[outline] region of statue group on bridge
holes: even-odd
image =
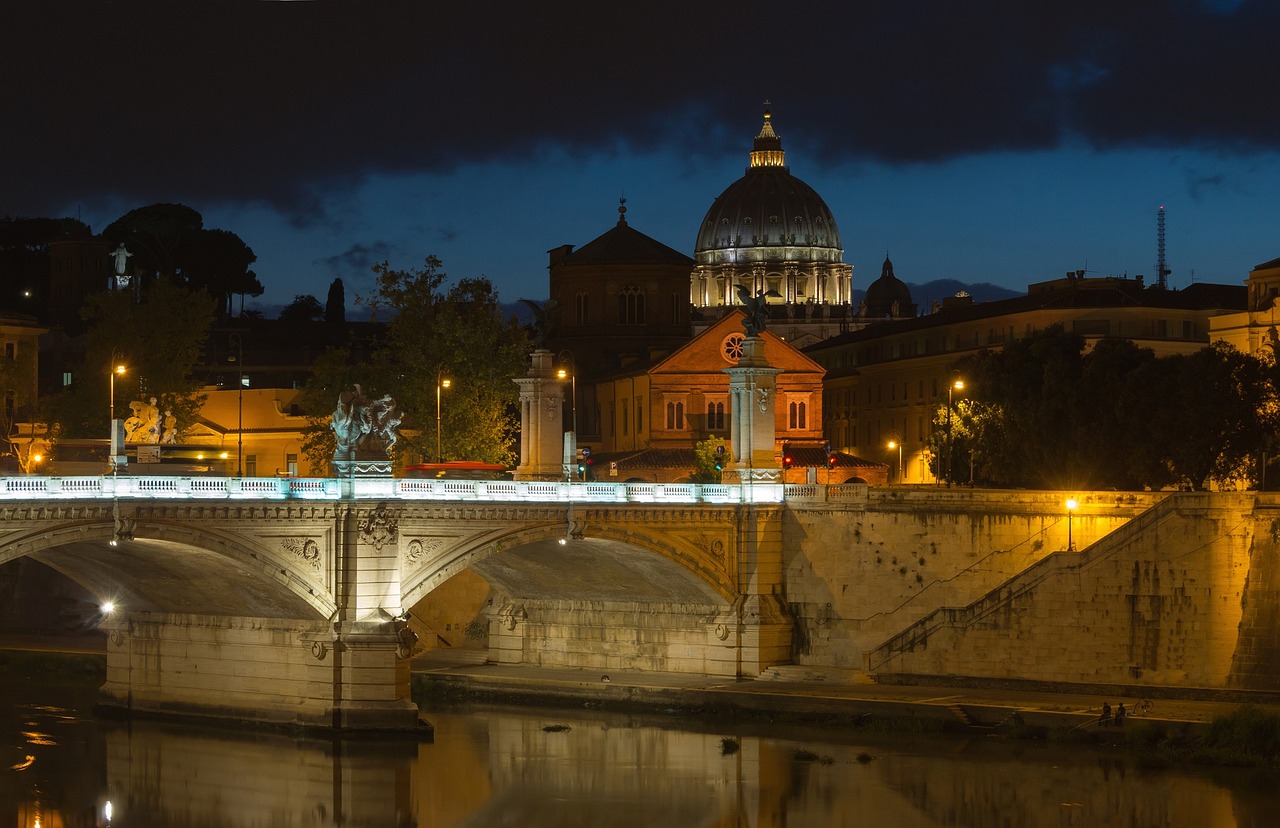
[[[367,399],[361,386],[357,384],[341,393],[332,416],[331,426],[336,441],[335,458],[344,459],[364,454],[376,454],[380,452],[389,456],[398,438],[398,429],[404,414],[389,394],[372,401]]]
[[[147,445],[164,444],[175,444],[178,440],[177,418],[168,410],[163,411],[157,403],[157,397],[151,396],[148,403],[138,399],[130,403],[131,415],[124,423],[126,443]]]

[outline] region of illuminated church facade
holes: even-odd
[[[826,457],[821,430],[822,372],[799,349],[866,324],[852,303],[853,267],[844,262],[838,226],[828,206],[813,188],[791,174],[767,109],[745,173],[714,200],[697,231],[693,259],[631,228],[622,204],[616,226],[576,250],[567,244],[548,251],[552,332],[546,344],[567,379],[564,430],[575,432],[578,446],[589,445],[598,464],[626,478],[664,482],[684,478],[693,468],[694,444],[709,437],[726,436],[728,380],[724,343],[742,335],[741,296],[767,294],[770,364],[786,367],[779,388],[786,400],[775,431],[778,454]],[[837,460],[837,480],[883,481],[887,467],[842,454]]]

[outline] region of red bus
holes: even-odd
[[[404,469],[404,477],[409,478],[484,480],[511,480],[511,472],[504,465],[474,461],[446,461],[448,462],[406,465]]]

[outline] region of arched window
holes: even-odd
[[[644,294],[641,288],[634,286],[629,286],[619,291],[618,298],[618,324],[633,325],[641,325],[645,323],[645,311]]]
[[[789,406],[789,429],[803,429],[807,428],[807,419],[806,404],[803,402],[792,402]]]
[[[683,402],[668,402],[666,406],[667,418],[667,430],[684,430],[684,407]]]
[[[579,325],[585,325],[589,323],[589,295],[585,293],[578,293],[575,297],[575,323]]]
[[[724,404],[716,402],[709,402],[707,406],[707,430],[724,430]]]

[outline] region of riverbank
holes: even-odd
[[[1142,695],[1148,689],[1066,685],[1022,687],[928,677],[898,677],[899,684],[844,680],[838,670],[833,680],[738,680],[681,674],[628,671],[601,672],[459,661],[459,653],[430,652],[414,659],[412,671],[415,698],[476,699],[557,706],[586,706],[621,709],[671,710],[711,717],[748,717],[857,725],[873,719],[904,721],[916,720],[933,729],[991,729],[1011,725],[1050,730],[1082,730],[1095,728],[1109,735],[1119,735],[1120,728],[1100,726],[1103,705],[1127,706],[1127,726],[1154,722],[1169,730],[1188,735],[1203,732],[1214,719],[1231,713],[1247,702],[1280,717],[1280,695],[1268,693],[1213,692],[1199,688],[1158,688],[1159,696]],[[1136,709],[1140,698],[1151,700],[1151,709],[1139,715]]]
[[[1248,704],[1280,718],[1280,694],[1186,688],[1148,688],[1001,683],[997,684],[941,677],[896,677],[897,683],[870,683],[839,671],[795,671],[806,680],[736,680],[698,675],[632,671],[608,672],[485,663],[480,651],[434,650],[414,657],[411,668],[414,699],[479,699],[542,705],[673,711],[709,717],[738,717],[858,725],[873,719],[901,721],[917,720],[930,729],[991,729],[1011,725],[1052,730],[1093,730],[1116,736],[1119,729],[1099,726],[1103,703],[1115,708],[1124,703],[1129,713],[1128,726],[1154,722],[1171,731],[1189,735],[1204,732],[1209,723]],[[0,662],[23,667],[12,676],[43,669],[40,654],[50,655],[49,665],[71,661],[76,672],[105,669],[105,636],[56,637],[6,635],[0,638]],[[1135,705],[1141,697],[1152,701],[1151,711],[1139,714]]]

